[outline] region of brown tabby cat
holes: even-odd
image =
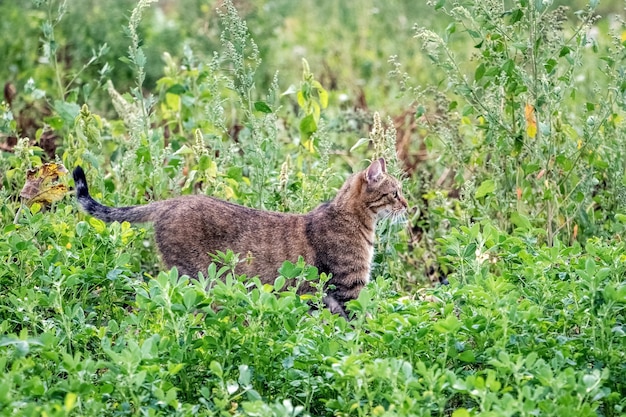
[[[198,272],[205,272],[212,259],[209,254],[229,250],[246,256],[246,261],[237,264],[236,273],[251,276],[258,275],[263,283],[273,283],[278,269],[286,259],[295,263],[301,255],[308,264],[316,266],[320,273],[332,274],[328,284],[334,286],[328,289],[324,302],[331,311],[345,316],[344,303],[357,297],[360,291],[369,281],[376,221],[383,216],[399,216],[405,212],[408,204],[402,195],[400,183],[386,172],[385,160],[381,158],[372,162],[367,169],[348,178],[334,199],[303,215],[263,211],[245,207],[207,196],[184,196],[137,206],[115,208],[102,205],[90,196],[84,172],[79,165],[73,173],[78,201],[86,212],[104,221],[153,222],[157,244],[167,267],[176,266],[182,274],[197,276]],[[313,288],[305,282],[299,289],[300,293],[312,292]]]

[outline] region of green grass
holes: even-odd
[[[416,5],[411,2],[238,2],[216,11],[208,4],[182,0],[177,6],[107,0],[96,5],[50,0],[3,5],[2,77],[13,84],[0,107],[0,228],[0,416],[200,415],[246,416],[626,416],[626,212],[624,26],[611,18],[624,4],[606,1],[593,11],[578,3],[563,15],[552,2],[463,2],[466,11],[445,1]],[[230,267],[211,267],[198,281],[164,269],[158,258],[149,225],[105,224],[80,212],[71,193],[51,205],[23,201],[19,196],[29,170],[50,161],[85,167],[93,196],[110,205],[139,204],[183,194],[205,193],[252,207],[301,213],[332,197],[347,175],[379,155],[387,158],[390,171],[403,177],[405,193],[412,207],[406,224],[380,225],[371,284],[348,306],[354,317],[349,323],[321,307],[321,292],[300,298],[284,279],[319,279],[305,264],[284,264],[273,286],[232,275]],[[432,285],[431,272],[447,275],[450,286]],[[406,155],[395,151],[396,138],[408,138]],[[237,258],[224,253],[227,266]]]

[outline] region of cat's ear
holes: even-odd
[[[375,183],[381,179],[384,172],[386,172],[385,167],[385,162],[383,158],[373,161],[366,171],[366,179],[368,184],[372,184]]]
[[[378,160],[381,165],[382,172],[385,173],[387,172],[386,168],[386,164],[385,159],[381,157]]]

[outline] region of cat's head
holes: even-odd
[[[362,197],[366,207],[374,213],[379,218],[391,217],[393,219],[399,219],[406,211],[408,204],[402,193],[401,183],[395,178],[387,173],[385,160],[381,158],[373,161],[367,169],[362,172],[364,183],[364,190]]]

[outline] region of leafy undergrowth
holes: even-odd
[[[54,236],[57,230],[70,227],[68,241],[49,245],[41,258],[31,236],[34,217],[17,227],[7,249],[22,261],[3,271],[2,284],[13,288],[3,297],[2,333],[11,332],[0,340],[0,409],[4,415],[245,415],[472,416],[565,416],[621,416],[626,405],[625,309],[626,305],[626,245],[590,239],[585,246],[537,246],[528,230],[517,230],[512,236],[498,231],[489,223],[454,232],[443,243],[449,260],[462,267],[450,279],[450,285],[420,292],[419,297],[397,294],[388,279],[375,279],[350,306],[354,319],[349,322],[320,308],[320,293],[302,298],[283,286],[285,278],[318,278],[303,265],[285,264],[274,287],[252,280],[233,278],[227,266],[217,270],[213,264],[203,279],[191,281],[174,270],[143,281],[132,278],[124,252],[129,240],[138,238],[128,224],[104,226],[98,222],[38,224],[38,236]],[[20,275],[31,259],[36,272],[25,278]]]
[[[550,1],[391,2],[384,7],[331,1],[237,1],[254,26],[251,30],[230,1],[222,1],[218,12],[201,3],[175,9],[151,0],[125,1],[132,9],[126,30],[120,32],[113,0],[91,9],[62,0],[38,0],[31,3],[0,3],[12,41],[1,45],[11,63],[1,70],[18,73],[5,85],[0,124],[0,415],[13,416],[307,416],[626,416],[626,158],[626,76],[626,28],[622,18],[600,19],[597,0],[570,11]],[[401,178],[411,207],[405,224],[381,224],[375,249],[372,281],[350,305],[351,322],[321,309],[322,293],[301,296],[283,284],[289,279],[326,280],[305,264],[284,264],[273,286],[230,274],[237,256],[229,252],[198,281],[162,269],[148,225],[107,224],[81,213],[68,190],[73,184],[65,173],[80,164],[85,168],[93,197],[113,206],[139,204],[185,194],[208,194],[243,205],[277,211],[304,212],[331,198],[348,174],[375,157],[386,157],[389,171]],[[433,286],[426,275],[438,275],[451,285]],[[603,14],[622,8],[607,0]],[[260,33],[258,46],[250,33]]]

